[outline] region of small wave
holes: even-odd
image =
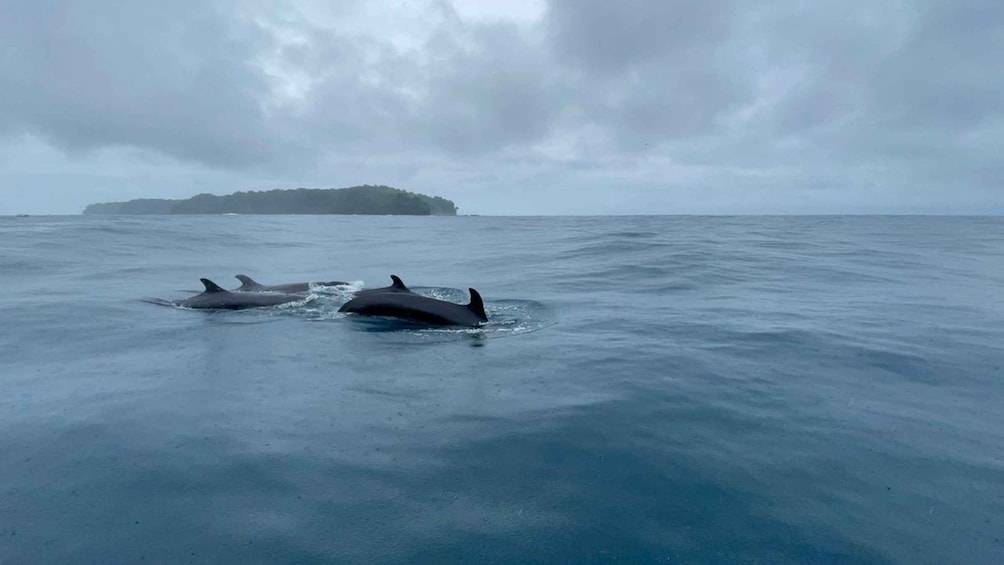
[[[177,302],[157,297],[150,297],[137,299],[141,302],[154,305],[170,307],[180,310],[200,312],[211,314],[226,313],[241,316],[250,316],[273,315],[277,313],[290,313],[297,314],[304,308],[317,299],[317,295],[309,294],[298,300],[282,304],[271,306],[246,308],[237,310],[224,308],[220,309],[212,308],[194,308],[182,305]]]
[[[347,301],[357,292],[363,289],[364,285],[363,281],[348,281],[347,285],[326,286],[313,282],[309,282],[310,294],[320,297],[328,296],[345,297]]]
[[[168,300],[154,297],[145,298],[139,299],[140,302],[161,306],[174,307],[181,308],[174,303]]]

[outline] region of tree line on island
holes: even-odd
[[[204,194],[181,200],[161,199],[140,199],[123,202],[91,204],[82,213],[91,215],[138,214],[350,214],[367,215],[457,215],[457,208],[453,201],[444,198],[419,194],[386,186],[365,185],[338,189],[280,189],[265,191],[241,191],[223,196]]]

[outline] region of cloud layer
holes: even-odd
[[[395,2],[236,2],[132,3],[8,0],[0,9],[0,180],[11,197],[0,212],[77,212],[89,201],[256,188],[384,183],[451,197],[470,213],[1004,212],[1004,118],[1004,79],[995,69],[1003,55],[1004,4],[980,0],[964,2],[909,0],[811,5],[793,1],[764,6],[727,0],[721,2],[560,0],[521,3],[509,14],[505,3]]]

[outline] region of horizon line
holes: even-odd
[[[115,217],[228,216],[339,216],[364,217],[411,217],[415,218],[430,217],[444,218],[457,217],[493,217],[497,218],[572,217],[1004,217],[1004,211],[995,213],[949,212],[945,213],[923,212],[812,212],[804,213],[782,212],[747,213],[743,212],[735,213],[710,212],[706,213],[691,213],[687,212],[675,213],[584,213],[492,214],[488,213],[445,215],[429,214],[425,215],[413,214],[337,214],[323,213],[313,214],[307,213],[301,214],[209,213],[177,214],[98,214],[71,213],[0,214],[0,218],[57,217],[87,216],[92,217]]]

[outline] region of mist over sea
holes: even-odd
[[[79,216],[0,219],[0,563],[681,563],[996,564],[1004,555],[1004,219],[963,217],[603,217]],[[204,276],[232,289],[238,272],[268,283],[340,279],[361,286],[386,286],[392,273],[430,294],[465,303],[469,286],[482,292],[492,322],[482,330],[419,330],[369,323],[337,313],[348,293],[317,292],[301,303],[262,311],[211,313],[151,305],[144,298],[182,299]]]

